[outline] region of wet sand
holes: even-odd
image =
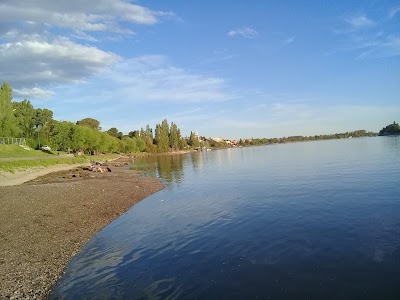
[[[48,174],[20,185],[0,187],[0,299],[46,299],[51,289],[62,274],[67,264],[85,243],[101,229],[142,199],[162,189],[162,185],[158,179],[142,177],[139,173],[128,170],[124,167],[116,167],[121,162],[116,161],[110,167],[113,172],[99,173],[85,171],[80,168]]]

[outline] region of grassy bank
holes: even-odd
[[[61,164],[74,164],[87,163],[91,161],[102,161],[102,162],[119,157],[116,153],[111,155],[87,156],[70,157],[58,158],[47,158],[45,157],[34,160],[17,160],[0,162],[0,172],[14,172],[19,170],[30,169],[28,168],[46,167]]]
[[[40,167],[46,167],[61,164],[72,164],[83,163],[88,162],[88,159],[84,157],[76,157],[72,158],[67,158],[47,159],[45,158],[37,160],[18,160],[12,161],[0,162],[0,171],[5,172],[14,172],[18,170]]]
[[[0,145],[0,158],[22,157],[46,157],[53,156],[53,154],[44,152],[45,151],[37,150],[27,150],[17,145]]]

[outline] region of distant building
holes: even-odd
[[[211,138],[210,139],[217,142],[222,142],[225,140],[223,138],[219,137],[213,137]]]

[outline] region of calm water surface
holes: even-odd
[[[70,263],[65,274],[54,291],[52,297],[70,299],[400,299],[400,137],[377,137],[230,149],[165,157],[135,162],[135,168],[162,178],[166,186],[164,190],[142,201],[95,236]]]

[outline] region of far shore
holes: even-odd
[[[122,158],[108,163],[112,172],[98,173],[83,170],[80,165],[61,165],[45,168],[34,169],[12,173],[0,173],[0,245],[0,299],[47,299],[52,288],[63,273],[67,264],[83,245],[101,229],[126,211],[136,203],[163,188],[161,182],[155,178],[147,178],[122,166],[130,158]]]

